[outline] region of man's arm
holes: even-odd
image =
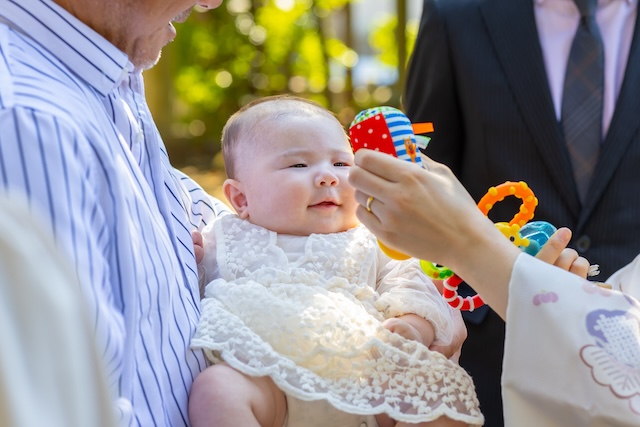
[[[175,179],[179,184],[180,194],[191,224],[194,228],[200,231],[217,217],[231,213],[231,209],[222,201],[206,193],[198,183],[182,172],[176,169],[172,169]]]
[[[102,203],[101,198],[108,197],[116,189],[111,187],[110,176],[113,172],[97,161],[91,150],[92,145],[74,125],[56,116],[24,108],[16,108],[0,110],[0,168],[2,172],[0,185],[7,193],[22,196],[27,200],[30,211],[42,219],[43,225],[54,237],[57,248],[74,270],[81,286],[86,310],[89,314],[90,326],[95,333],[98,345],[112,382],[118,380],[123,359],[118,354],[124,346],[123,316],[117,305],[120,299],[114,292],[109,257],[110,252],[114,250],[110,236],[118,231],[112,228],[110,218],[117,214],[113,209],[105,210],[105,206],[113,206],[108,203]]]

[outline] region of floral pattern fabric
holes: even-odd
[[[640,426],[640,305],[638,301],[640,282],[640,257],[606,281],[613,289],[607,289],[556,268],[522,253],[517,259],[511,278],[507,316],[507,329],[502,383],[505,412],[505,425],[558,427],[571,426]]]

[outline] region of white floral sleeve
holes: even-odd
[[[377,272],[376,289],[380,296],[376,303],[376,307],[384,314],[385,318],[397,317],[406,314],[416,314],[431,322],[436,332],[435,344],[446,345],[450,343],[453,336],[453,310],[443,298],[429,277],[425,275],[419,264],[419,260],[412,258],[405,261],[394,260],[385,255],[382,251],[378,250],[376,274]]]

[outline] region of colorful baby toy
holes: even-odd
[[[429,133],[434,131],[431,123],[412,124],[404,113],[395,108],[384,106],[365,110],[359,113],[350,125],[349,132],[353,149],[367,148],[383,152],[407,161],[422,165],[419,150],[426,147],[429,138],[415,134]],[[495,224],[498,229],[517,246],[528,254],[535,255],[556,230],[555,226],[543,221],[529,222],[533,217],[538,201],[533,192],[526,183],[522,182],[507,182],[495,187],[491,187],[478,203],[479,208],[486,216],[496,203],[508,196],[514,196],[521,199],[522,203],[518,212],[509,222],[500,222]],[[443,296],[453,308],[471,311],[485,304],[478,294],[462,298],[456,291],[462,280],[449,269],[425,260],[420,260],[420,264],[425,274],[434,279],[445,280],[443,286]],[[389,257],[400,260],[410,258],[406,254],[390,249],[378,240],[380,247]]]
[[[419,153],[419,148],[426,148],[430,138],[416,134],[433,132],[433,127],[431,123],[412,124],[403,112],[393,107],[382,106],[361,111],[353,120],[349,128],[350,139],[354,152],[361,148],[367,148],[383,152],[407,161],[422,165]],[[378,240],[378,244],[384,253],[394,259],[403,260],[411,257],[389,248]]]
[[[479,208],[486,216],[493,207],[495,203],[503,200],[508,196],[514,196],[523,200],[518,213],[508,222],[499,222],[494,225],[502,232],[502,234],[522,250],[531,255],[535,255],[557,229],[551,224],[544,221],[527,222],[533,218],[538,201],[533,192],[524,181],[513,182],[509,181],[495,187],[491,187],[478,203]],[[443,296],[452,307],[470,312],[484,304],[479,294],[463,298],[457,294],[457,288],[463,282],[460,277],[452,272],[443,284]],[[426,274],[430,274],[423,264],[427,261],[420,261]]]
[[[421,161],[418,151],[421,147],[425,149],[430,138],[416,135],[433,132],[433,127],[431,123],[412,124],[403,112],[393,107],[382,106],[364,110],[355,117],[350,126],[349,133],[354,152],[361,148],[369,148],[389,154],[395,157],[421,165]]]

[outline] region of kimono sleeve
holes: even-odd
[[[505,351],[502,382],[505,413],[505,425],[558,427],[563,426],[637,426],[640,421],[640,306],[634,296],[600,287],[593,283],[540,261],[526,254],[521,254],[516,261],[510,282],[507,315]],[[639,277],[635,275],[632,279],[637,281]]]

